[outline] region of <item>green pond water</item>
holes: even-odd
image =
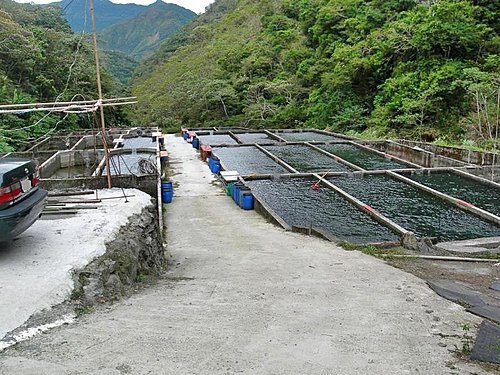
[[[348,172],[352,172],[353,169],[310,147],[303,145],[287,145],[283,146],[265,146],[264,148],[290,165],[302,173],[306,173],[315,171]]]
[[[124,140],[124,144],[123,148],[126,149],[149,148],[156,148],[156,142],[153,142],[152,137],[135,137],[133,138],[128,138]]]
[[[450,172],[443,173],[421,174],[408,175],[408,174],[403,175],[425,185],[454,197],[458,198],[473,204],[478,207],[490,212],[500,217],[500,190],[488,185],[481,183],[469,178]]]
[[[387,228],[375,221],[369,216],[352,205],[341,196],[329,188],[323,187],[317,191],[310,188],[315,181],[306,179],[286,179],[277,181],[266,180],[250,181],[246,184],[254,191],[257,192],[264,201],[289,225],[309,228],[311,226],[328,231],[340,239],[356,243],[365,243],[391,241],[395,241],[400,238]]]
[[[242,134],[237,134],[237,136],[240,140],[246,144],[263,144],[276,143],[276,141],[271,138],[265,133],[246,133]]]
[[[289,173],[288,171],[257,148],[252,146],[244,147],[237,147],[217,148],[213,149],[213,153],[220,159],[222,164],[229,170],[238,171],[240,175],[259,174],[278,174]]]
[[[406,229],[412,231],[417,235],[423,237],[437,237],[439,241],[461,240],[484,237],[500,236],[500,227],[462,210],[412,186],[384,175],[372,175],[361,177],[331,177],[330,181],[374,208]]]
[[[110,163],[111,175],[134,175],[138,176],[145,175],[149,174],[145,168],[156,168],[156,154],[152,153],[133,153],[127,154],[112,155],[110,159]],[[105,166],[101,175],[107,175],[106,167]],[[142,161],[149,161],[152,165],[144,165]]]
[[[409,168],[406,164],[401,163],[384,157],[351,144],[331,144],[327,145],[317,145],[321,148],[342,158],[367,170],[373,170],[396,169]]]
[[[308,141],[327,141],[344,140],[337,137],[319,133],[307,131],[303,132],[276,132],[273,133],[288,141],[292,142],[297,141],[295,142]]]
[[[214,134],[216,135],[204,135],[197,137],[201,140],[201,144],[210,145],[234,145],[238,143],[230,136],[228,135]]]

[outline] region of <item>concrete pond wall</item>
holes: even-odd
[[[96,168],[103,156],[104,152],[100,150],[71,150],[67,151],[60,151],[56,153],[50,158],[43,163],[40,167],[40,174],[41,178],[50,178],[59,172],[59,176],[55,177],[65,177],[69,178],[74,177],[78,177],[91,176],[94,169]]]
[[[443,156],[467,163],[467,164],[488,165],[493,164],[493,160],[496,159],[496,163],[498,163],[500,158],[500,154],[497,153],[496,156],[490,152],[476,151],[455,147],[439,146],[421,142],[406,140],[399,140],[398,143],[410,146],[411,147],[418,147],[437,155]]]

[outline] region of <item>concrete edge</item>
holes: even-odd
[[[368,205],[343,190],[329,181],[323,178],[317,174],[314,176],[325,185],[339,194],[349,202],[362,211],[368,214],[378,222],[391,230],[401,237],[407,235],[412,232],[407,230],[383,215]]]
[[[367,171],[363,168],[340,157],[335,154],[334,154],[322,149],[319,147],[308,142],[303,143],[313,149],[329,157],[338,162],[358,171],[365,172]]]
[[[390,160],[394,160],[404,164],[407,165],[411,166],[415,168],[420,169],[425,168],[420,165],[401,158],[389,154],[372,148],[368,146],[352,141],[350,143],[357,147],[361,148],[365,150],[379,155]]]
[[[261,151],[276,162],[286,169],[293,173],[298,173],[300,172],[281,159],[273,154],[269,151],[265,149],[261,146],[255,143],[255,147]]]

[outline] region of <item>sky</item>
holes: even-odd
[[[214,2],[214,0],[162,0],[168,3],[176,4],[193,11],[196,13],[203,13],[206,6]],[[143,5],[147,5],[155,2],[157,0],[111,0],[112,2],[117,3],[134,3]],[[29,3],[44,4],[53,2],[58,0],[15,0],[22,3]]]

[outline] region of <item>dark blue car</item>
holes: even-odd
[[[11,240],[29,228],[40,216],[44,207],[48,192],[38,187],[39,177],[36,164],[32,161],[22,160],[11,158],[0,158],[0,242]]]

